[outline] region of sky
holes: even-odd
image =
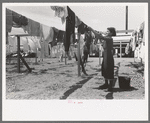
[[[144,20],[145,22],[145,8],[144,4],[139,3],[135,4],[110,4],[98,4],[100,5],[94,4],[89,4],[87,5],[83,3],[80,3],[80,5],[78,4],[67,4],[83,22],[94,29],[98,31],[104,31],[108,28],[106,27],[115,27],[117,31],[118,30],[125,30],[126,18],[126,5],[128,5],[128,29],[137,29]],[[10,9],[29,18],[46,25],[49,26],[53,26],[59,29],[64,30],[65,30],[65,23],[64,26],[61,22],[60,18],[54,16],[54,11],[52,11],[49,5],[44,4],[43,6],[34,4],[34,6],[33,7],[31,3],[29,6],[21,6],[24,4],[15,5],[11,4],[11,6],[6,6],[6,8]]]

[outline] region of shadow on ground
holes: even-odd
[[[105,97],[107,99],[114,99],[113,94],[113,93],[117,92],[121,92],[128,91],[139,90],[133,87],[128,88],[130,89],[126,89],[114,88],[112,92],[108,93]]]
[[[128,89],[123,89],[117,88],[113,88],[113,91],[109,92],[105,97],[107,99],[114,99],[113,94],[113,93],[120,92],[130,91],[139,90],[137,88],[131,87]],[[92,88],[95,89],[102,90],[98,87],[96,88]]]
[[[62,97],[59,98],[62,99],[67,99],[68,96],[69,98],[69,95],[73,93],[73,92],[79,88],[81,88],[85,83],[89,81],[92,77],[89,77],[81,81],[70,87],[70,89],[65,92]]]

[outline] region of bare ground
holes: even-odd
[[[17,68],[16,59],[11,61],[12,63],[6,65],[6,99],[29,100],[35,100],[67,99],[123,99],[145,99],[145,92],[144,69],[144,65],[139,62],[140,61],[134,62],[134,58],[115,58],[115,77],[119,76],[130,77],[131,81],[130,82],[131,88],[126,90],[120,89],[118,79],[116,81],[113,92],[107,92],[106,90],[102,90],[98,88],[100,85],[104,84],[104,80],[101,74],[101,67],[99,64],[99,58],[94,58],[90,57],[86,65],[86,70],[89,76],[85,76],[82,72],[80,77],[78,77],[78,69],[76,61],[74,59],[67,61],[67,65],[63,62],[58,62],[58,58],[46,58],[43,62],[39,62],[35,65],[35,59],[29,62],[29,58],[27,61],[30,67],[33,69],[31,73],[29,73],[26,67],[21,63],[21,73],[17,73]]]

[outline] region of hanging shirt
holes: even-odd
[[[81,34],[79,42],[80,44],[80,55],[83,56],[83,52],[85,43],[83,38]],[[75,48],[74,51],[78,57],[77,52],[78,54],[78,48]]]
[[[43,41],[48,43],[53,41],[54,33],[54,32],[53,28],[42,24],[40,26],[40,37],[43,38]]]
[[[17,25],[19,26],[17,27],[27,26],[28,24],[28,19],[24,16],[21,15],[17,13],[12,11],[12,15],[13,19],[12,17],[14,23]]]
[[[82,34],[84,34],[86,30],[87,32],[88,30],[87,25],[82,22],[78,27],[78,32]]]
[[[21,27],[23,28],[25,32],[29,32],[27,33],[31,36],[40,36],[40,23],[37,22],[30,19],[28,19],[28,25],[26,26]]]
[[[59,30],[57,37],[58,42],[64,42],[65,35],[65,31]]]
[[[136,36],[136,32],[135,32],[132,37],[132,51],[135,51],[136,45],[136,41],[137,37]]]
[[[128,43],[125,48],[125,53],[128,54],[129,54],[129,45],[131,44]]]
[[[12,53],[17,52],[17,38],[14,36],[8,36],[8,43],[10,47],[10,52],[14,52]]]
[[[53,39],[51,43],[51,45],[52,47],[57,45],[58,39],[57,39],[59,31],[59,30],[54,27],[53,28]]]

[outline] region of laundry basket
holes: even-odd
[[[130,87],[130,78],[128,77],[120,76],[118,77],[119,81],[119,87],[122,89],[129,89]]]

